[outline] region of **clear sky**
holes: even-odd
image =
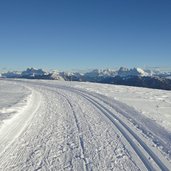
[[[171,66],[171,0],[0,0],[0,68],[20,69],[32,66],[37,68],[56,69],[64,70],[69,69],[106,68],[123,66],[132,67],[137,66],[141,67],[150,66]]]

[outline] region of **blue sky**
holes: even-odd
[[[23,69],[30,66],[38,68],[54,69],[55,68],[63,70],[74,69],[103,68],[107,68],[123,66],[132,67],[160,66],[165,67],[171,66],[171,0],[81,0],[5,0],[0,2],[0,68],[17,69]]]

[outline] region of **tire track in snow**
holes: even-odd
[[[78,94],[82,97],[86,99],[91,103],[107,117],[116,127],[122,134],[128,142],[132,147],[144,164],[144,165],[147,169],[148,170],[155,170],[153,166],[154,165],[156,165],[155,168],[163,170],[169,171],[169,170],[161,161],[149,148],[128,126],[120,119],[113,113],[107,109],[104,105],[101,104],[97,101],[93,99],[98,97],[88,94],[85,94],[85,92],[81,92],[81,91],[74,88],[57,86],[56,88],[72,92]],[[152,165],[149,161],[149,157],[150,157],[157,163]],[[102,103],[102,100],[101,99],[97,99],[100,100]],[[142,151],[141,146],[144,149]],[[136,141],[138,142],[133,142]],[[140,145],[141,147],[139,147]],[[145,151],[145,155],[144,153]]]
[[[83,138],[81,132],[81,131],[78,120],[76,114],[76,113],[72,104],[67,97],[63,94],[59,93],[62,97],[64,97],[70,107],[74,117],[75,122],[79,135],[79,142],[81,149],[81,155],[84,162],[84,170],[88,171],[87,163],[85,157],[85,151]]]
[[[105,111],[108,113],[106,113],[109,117],[112,122],[115,120],[115,119],[119,121],[124,128],[133,136],[144,149],[148,154],[155,162],[161,170],[165,171],[169,171],[171,166],[170,163],[168,163],[168,166],[166,166],[158,156],[152,151],[140,137],[124,122],[117,116],[112,112],[109,110],[104,106],[92,98],[91,98],[88,96],[85,97],[90,99],[89,100],[100,108],[105,110],[104,113]],[[101,100],[100,97],[98,100],[102,101]],[[167,162],[166,159],[165,162]],[[170,164],[170,167],[167,167],[169,166]],[[164,159],[163,157],[162,159]]]
[[[67,101],[71,109],[74,116],[75,122],[77,126],[77,128],[79,132],[80,135],[79,134],[80,143],[81,148],[83,153],[83,157],[82,157],[85,162],[86,170],[93,170],[89,168],[86,160],[84,157],[84,147],[85,149],[84,144],[84,142],[82,136],[80,136],[82,134],[81,131],[78,120],[76,114],[75,110],[71,102],[73,102],[72,99],[71,97],[71,99],[65,95],[63,95],[67,92],[66,90],[62,88],[62,91],[63,89],[65,93],[63,94],[60,90],[60,94],[58,91],[58,93],[59,95],[64,97]],[[51,91],[53,91],[55,92],[53,93],[57,93],[57,91],[55,91],[56,90],[50,88]],[[85,97],[80,96],[83,100],[84,99],[85,102]],[[133,160],[132,162],[136,165]],[[73,93],[76,95],[77,95],[75,92]],[[91,104],[93,103],[89,101]],[[94,106],[93,104],[92,106]],[[97,110],[96,111],[97,113]]]
[[[109,120],[122,134],[135,151],[142,161],[146,166],[148,170],[155,170],[157,165],[159,164],[158,169],[164,170],[168,170],[165,166],[163,162],[159,163],[155,162],[157,161],[156,156],[152,156],[154,163],[152,166],[147,157],[150,156],[147,146],[142,145],[143,141],[123,120],[118,117],[113,110],[111,111],[108,109],[112,107],[96,97],[87,93],[78,91],[80,90],[69,88],[56,86],[57,89],[62,89],[67,93],[68,91],[76,94],[80,96],[86,105],[86,100],[90,104],[96,108],[96,113],[105,115]],[[53,157],[50,153],[53,147],[49,143],[53,137],[55,137],[54,131],[57,131],[57,128],[53,118],[49,114],[53,114],[55,109],[55,105],[54,101],[59,93],[55,91],[54,96],[48,103],[46,107],[50,107],[43,115],[43,117],[46,117],[45,122],[41,125],[40,130],[39,127],[33,127],[34,128],[38,128],[36,131],[36,134],[31,134],[24,140],[29,140],[28,145],[33,145],[33,148],[30,154],[31,161],[27,162],[29,163],[21,169],[26,170],[30,168],[36,170],[40,170],[44,169],[46,170],[52,166],[52,161],[48,158]],[[83,158],[84,161],[84,150],[85,146],[82,135],[82,131],[80,125],[80,121],[77,116],[77,112],[78,112],[73,104],[73,99],[70,99],[69,96],[65,96],[64,94],[60,94],[67,103],[68,104],[63,106],[64,107],[68,108],[71,112],[69,116],[73,115],[73,119],[69,123],[72,129],[77,132],[70,136],[76,137],[76,135],[79,139],[80,148],[77,150],[81,149]],[[12,165],[8,168],[13,168],[13,167],[17,168],[18,166],[14,165],[19,161],[23,161],[22,158],[24,154],[26,149],[19,151],[21,149],[18,145],[26,145],[19,142],[20,143],[15,145],[17,146],[11,147],[11,151],[7,151],[8,156],[4,156],[4,158],[2,158],[7,160],[11,152],[14,154],[13,150],[18,151],[19,156],[15,155],[13,161],[12,158],[10,163],[6,162],[6,166],[9,164]],[[67,157],[68,153],[74,154],[72,150],[65,153]],[[57,143],[57,138],[55,138],[51,143]],[[62,165],[57,168],[61,168],[65,170],[63,163]],[[85,162],[85,170],[89,170],[89,168],[86,168],[86,160]],[[39,144],[41,145],[38,149],[37,146]],[[32,124],[37,124],[37,122],[33,122]],[[69,141],[73,139],[65,139]],[[78,139],[74,139],[75,143]],[[13,149],[18,147],[18,150]],[[73,128],[72,123],[74,123],[74,127]],[[83,120],[83,117],[79,119]],[[83,131],[86,131],[85,127]],[[31,139],[31,135],[34,137]],[[50,105],[51,101],[53,103]],[[56,115],[51,115],[54,117]],[[5,162],[3,160],[0,162]],[[31,165],[28,164],[31,162]],[[51,127],[52,125],[52,129],[50,129]],[[104,141],[103,139],[100,141]],[[153,167],[155,164],[155,168]],[[164,166],[163,168],[162,163]],[[95,129],[92,130],[95,131]],[[48,97],[48,92],[47,95]],[[56,120],[57,122],[57,117]],[[94,146],[89,146],[92,147]],[[74,168],[69,168],[72,169]]]
[[[30,170],[77,170],[79,171],[84,169],[86,170],[85,166],[83,166],[83,157],[87,161],[87,170],[114,170],[112,169],[107,169],[111,167],[107,162],[111,163],[112,158],[109,158],[113,155],[112,152],[112,147],[115,147],[114,143],[118,141],[118,148],[123,147],[119,140],[115,141],[112,140],[113,135],[107,139],[111,142],[109,143],[113,142],[110,147],[107,147],[106,141],[99,139],[96,127],[101,130],[101,125],[92,123],[97,119],[98,113],[96,111],[92,118],[95,120],[89,120],[91,124],[90,125],[95,136],[91,139],[91,133],[88,128],[88,119],[85,123],[83,113],[79,110],[82,106],[81,107],[79,103],[75,105],[72,97],[66,96],[69,101],[71,106],[67,103],[65,99],[57,92],[53,92],[43,88],[40,92],[44,94],[43,98],[43,102],[41,98],[41,105],[38,111],[34,116],[34,117],[22,134],[14,141],[6,151],[4,155],[0,156],[0,170],[7,171]],[[129,158],[126,158],[126,152],[123,159],[113,160],[120,162],[114,168],[125,170],[125,168],[134,168],[128,170],[137,170],[137,168],[132,161],[130,162]],[[79,135],[83,136],[82,138],[86,144],[82,144],[82,148],[84,145],[86,156],[81,155],[81,144],[79,144]],[[96,150],[102,143],[105,148],[107,149],[101,149],[101,152],[97,152]],[[74,111],[77,119],[75,120],[72,111]],[[80,130],[80,133],[76,126],[76,120]],[[104,128],[107,128],[106,122],[103,122]],[[99,153],[102,156],[101,160],[98,160]],[[60,115],[57,110],[60,105]],[[83,103],[85,102],[85,98],[81,98]],[[112,133],[112,129],[110,129],[109,133]],[[61,142],[59,139],[60,135],[62,140]],[[85,109],[89,106],[86,104]],[[109,155],[107,158],[104,154]],[[69,164],[72,162],[73,166]],[[104,164],[102,162],[104,158]],[[59,149],[59,145],[61,148]],[[127,163],[129,164],[127,167]]]
[[[85,92],[81,92],[81,91],[74,88],[67,87],[63,88],[64,87],[58,87],[60,88],[69,91],[77,93],[95,105],[104,115],[110,119],[113,124],[114,124],[127,140],[138,155],[148,170],[153,170],[151,171],[158,169],[156,170],[160,169],[164,171],[168,171],[170,170],[168,166],[171,164],[168,162],[167,166],[163,163],[159,157],[153,152],[139,136],[126,124],[117,116],[112,112],[106,108],[103,104],[101,104],[96,100],[94,98],[98,99],[95,97],[94,96],[89,94],[85,94]],[[149,162],[149,157],[152,158],[155,163],[154,162],[153,165]],[[133,141],[137,141],[141,148],[138,146],[136,145],[138,144]],[[102,101],[100,98],[97,100]],[[153,166],[154,165],[156,165],[154,169]],[[146,153],[144,156],[144,152]],[[106,105],[108,105],[107,102]],[[105,103],[104,101],[103,103]],[[141,149],[142,148],[144,149]],[[166,163],[166,160],[165,161]]]
[[[128,134],[123,128],[119,126],[118,122],[114,119],[108,114],[110,112],[104,108],[100,105],[98,103],[94,102],[91,100],[87,98],[86,99],[88,100],[98,108],[96,109],[98,109],[111,121],[122,134],[126,139],[132,147],[142,161],[147,169],[151,171],[155,170],[148,160],[147,158],[141,151],[134,141],[135,140],[132,140],[130,136]]]
[[[160,149],[159,150],[167,159],[171,161],[171,139],[170,132],[169,132],[159,125],[155,123],[156,122],[146,117],[140,113],[138,112],[130,106],[127,105],[119,101],[109,97],[107,97],[104,95],[93,92],[91,92],[88,90],[83,90],[85,89],[75,87],[75,83],[74,85],[73,83],[74,87],[72,87],[72,83],[70,84],[66,83],[62,83],[62,87],[60,82],[60,84],[53,83],[49,84],[48,85],[45,81],[43,86],[70,88],[77,90],[92,96],[92,94],[95,98],[99,98],[102,102],[106,103],[109,107],[113,108],[118,114],[126,119],[124,120],[129,120],[133,126],[134,127],[138,128],[139,132],[142,132],[143,135],[151,141],[153,142],[153,146],[158,146],[156,147]],[[41,85],[40,83],[37,84]]]

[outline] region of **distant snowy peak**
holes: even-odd
[[[60,72],[55,70],[56,71],[52,71],[51,76],[52,79],[55,80],[59,80],[63,81],[64,80],[63,76],[61,76]]]
[[[122,77],[131,76],[148,76],[149,74],[142,69],[140,68],[136,68],[130,69],[122,67],[118,70],[118,74],[117,75]]]
[[[75,78],[79,78],[83,76],[82,74],[75,72],[76,73],[72,72],[74,73],[70,72],[60,72],[56,70],[55,70],[51,72],[51,79],[58,80],[62,80],[60,81],[64,80],[67,81],[71,80],[75,80]],[[79,81],[79,79],[76,80]]]
[[[29,68],[27,68],[25,72],[24,70],[21,74],[21,76],[34,76],[32,77],[37,76],[41,76],[46,74],[46,72],[41,69]]]
[[[85,73],[84,76],[91,77],[103,77],[112,76],[116,75],[116,71],[115,70],[107,69],[100,69],[102,70],[98,69],[95,69],[90,72]]]
[[[1,77],[10,78],[17,78],[21,77],[21,72],[17,71],[9,71],[5,73],[1,73]]]
[[[142,69],[140,68],[136,68],[130,69],[123,67],[120,68],[120,69],[116,71],[117,70],[105,69],[102,70],[96,69],[90,72],[85,73],[84,76],[87,77],[111,77],[118,76],[122,77],[133,76],[148,76],[149,74]]]

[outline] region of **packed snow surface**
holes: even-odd
[[[164,170],[168,171],[171,167],[171,157],[170,108],[171,95],[169,91],[164,91],[122,86],[117,86],[87,83],[69,82],[42,80],[14,80],[8,81],[0,80],[1,89],[0,90],[1,103],[0,110],[9,108],[20,103],[20,109],[10,117],[4,118],[4,123],[0,128],[0,170],[6,171],[31,170],[72,170],[76,171],[87,170],[105,170],[129,170]],[[2,111],[1,116],[6,115]],[[24,98],[25,103],[21,104]]]
[[[136,110],[140,112],[140,113],[153,120],[166,129],[171,132],[171,91],[161,90],[152,89],[146,88],[133,87],[116,85],[87,83],[80,83],[78,84],[74,84],[75,87],[85,89],[91,92],[95,92],[112,98],[119,101],[124,103],[132,107]]]

